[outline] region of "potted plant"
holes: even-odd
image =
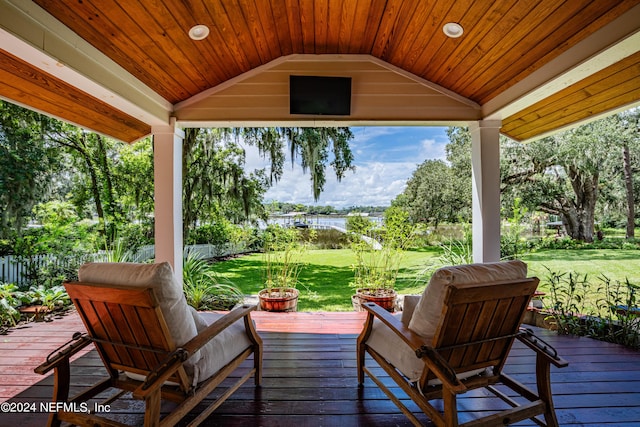
[[[404,253],[414,237],[415,227],[409,222],[408,213],[398,207],[392,207],[386,210],[383,226],[376,227],[369,221],[362,221],[362,218],[351,223],[358,225],[350,230],[351,246],[356,256],[356,262],[352,267],[354,271],[354,279],[350,285],[356,289],[356,293],[352,297],[352,303],[355,310],[360,312],[363,303],[373,302],[391,312],[395,309],[397,294],[394,288]]]
[[[299,292],[297,288],[299,275],[303,267],[302,257],[307,245],[301,239],[301,234],[297,228],[284,228],[278,225],[270,225],[264,233],[263,256],[264,261],[263,278],[265,287],[258,294],[261,310],[281,312],[297,311],[297,307]]]

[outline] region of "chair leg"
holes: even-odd
[[[56,402],[67,402],[69,397],[70,385],[70,364],[68,358],[64,358],[54,369],[54,378],[53,401]],[[58,427],[62,424],[57,413],[50,413],[47,426],[54,427]]]
[[[147,396],[145,400],[145,408],[144,423],[144,427],[155,427],[159,426],[160,420],[161,397],[161,393],[160,389],[156,389],[156,390]]]
[[[447,427],[457,427],[459,424],[458,420],[457,405],[457,401],[456,394],[447,390],[443,388],[442,393],[443,402],[444,410],[444,422]]]
[[[359,385],[363,385],[364,381],[365,352],[366,342],[369,337],[373,323],[373,316],[369,312],[363,328],[361,333],[357,339],[356,351],[357,361],[357,380]]]
[[[364,376],[365,354],[365,344],[358,342],[356,350],[357,354],[356,353],[357,359],[357,377],[358,385],[362,386],[364,382]]]
[[[263,359],[263,355],[262,346],[255,346],[254,353],[254,366],[255,370],[254,379],[256,386],[261,386],[262,382]]]
[[[550,363],[539,354],[536,358],[536,379],[539,398],[545,403],[546,409],[544,416],[547,426],[554,427],[558,427],[558,423],[552,398],[550,375]]]

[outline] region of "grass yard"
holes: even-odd
[[[548,268],[553,271],[560,272],[575,272],[581,275],[588,274],[589,277],[594,279],[601,275],[606,275],[609,279],[623,281],[628,278],[631,283],[640,284],[640,250],[608,249],[577,249],[575,250],[546,250],[527,254],[521,258],[528,266],[530,275],[534,275],[540,278],[543,283],[548,275]]]
[[[311,250],[306,252],[304,258],[305,266],[300,274],[299,279],[301,283],[298,287],[301,293],[298,307],[299,311],[352,311],[351,295],[355,292],[349,285],[354,273],[350,266],[355,262],[355,257],[351,249],[339,249],[337,250]],[[230,280],[246,294],[256,294],[263,288],[262,267],[263,258],[261,254],[252,254],[214,264],[214,270],[222,276]],[[427,266],[434,264],[440,253],[437,248],[429,248],[424,250],[406,252],[395,289],[400,293],[419,293],[425,286],[415,280]]]
[[[350,249],[339,250],[310,250],[305,255],[305,266],[299,277],[301,296],[298,307],[299,311],[352,311],[351,298],[353,291],[349,284],[353,277],[351,266],[356,260]],[[581,275],[586,273],[595,283],[598,276],[603,274],[613,280],[624,281],[627,277],[631,283],[640,284],[640,250],[589,249],[561,250],[553,249],[530,253],[521,258],[529,265],[529,275],[539,277],[541,281],[540,290],[548,290],[547,268],[557,272],[575,272]],[[440,249],[433,247],[407,252],[403,262],[395,289],[401,294],[414,294],[422,292],[430,273],[425,278],[424,271],[430,272],[439,265]],[[246,294],[256,294],[262,287],[262,255],[257,253],[213,264],[217,273],[233,282]]]

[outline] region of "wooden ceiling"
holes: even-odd
[[[639,71],[640,55],[631,53],[555,90],[541,95],[518,108],[508,107],[540,87],[527,82],[535,77],[541,79],[540,85],[568,72],[598,52],[589,52],[562,67],[548,71],[582,45],[626,19],[631,20],[638,16],[640,0],[500,0],[424,0],[192,0],[34,0],[36,4],[173,106],[226,84],[279,58],[297,54],[322,55],[369,55],[415,77],[485,108],[485,117],[503,120],[502,132],[518,140],[532,138],[572,124],[589,117],[632,105],[640,100]],[[51,107],[33,91],[24,88],[22,97],[0,84],[0,95],[49,113]],[[125,114],[116,120],[132,127],[129,133],[102,131],[125,140],[135,139],[149,132],[139,118]],[[208,25],[210,36],[202,41],[192,41],[186,32],[195,24]],[[459,22],[465,30],[461,38],[447,38],[441,29],[446,22]],[[22,8],[20,0],[0,0],[14,8]],[[640,23],[634,23],[630,31],[636,33]],[[35,14],[31,7],[26,11],[32,18]],[[75,116],[71,121],[84,124]],[[66,118],[59,110],[54,115]],[[16,35],[20,30],[8,29]]]

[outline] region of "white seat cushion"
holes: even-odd
[[[418,358],[408,345],[396,334],[380,320],[374,319],[371,333],[366,342],[367,345],[378,353],[403,374],[408,379],[413,382],[417,381],[420,377],[425,365],[422,359]],[[393,315],[399,319],[401,315],[398,313]]]
[[[118,263],[89,263],[82,266],[79,271],[79,281],[96,284],[119,286],[123,285],[144,288],[151,288],[158,299],[161,311],[176,346],[183,345],[224,314],[199,313],[187,304],[181,283],[176,280],[171,265],[166,262],[154,264]],[[206,344],[184,363],[186,372],[192,379],[193,385],[205,380],[214,374],[252,344],[246,333],[243,320],[239,320]],[[134,379],[145,380],[142,376],[130,373],[126,374]]]
[[[427,343],[432,342],[437,329],[441,314],[447,287],[453,285],[472,286],[485,284],[489,282],[503,280],[512,280],[526,277],[527,267],[523,262],[516,260],[507,262],[465,265],[441,268],[434,273],[428,285],[417,304],[408,322],[410,330],[423,337]],[[414,382],[419,379],[425,366],[423,361],[419,359],[407,344],[380,321],[374,320],[371,334],[367,341],[367,345],[377,352],[404,375],[410,381]],[[459,379],[467,378],[484,371],[481,369],[458,374]],[[406,324],[408,315],[404,315],[401,320]],[[409,315],[413,303],[406,307]],[[439,381],[430,381],[430,384],[435,384]]]
[[[201,357],[194,367],[194,380],[202,381],[212,376],[241,353],[252,345],[252,343],[247,335],[243,319],[240,319],[225,329],[201,348]],[[193,310],[198,319],[196,322],[198,333],[224,315],[225,314],[215,313],[199,313]]]

